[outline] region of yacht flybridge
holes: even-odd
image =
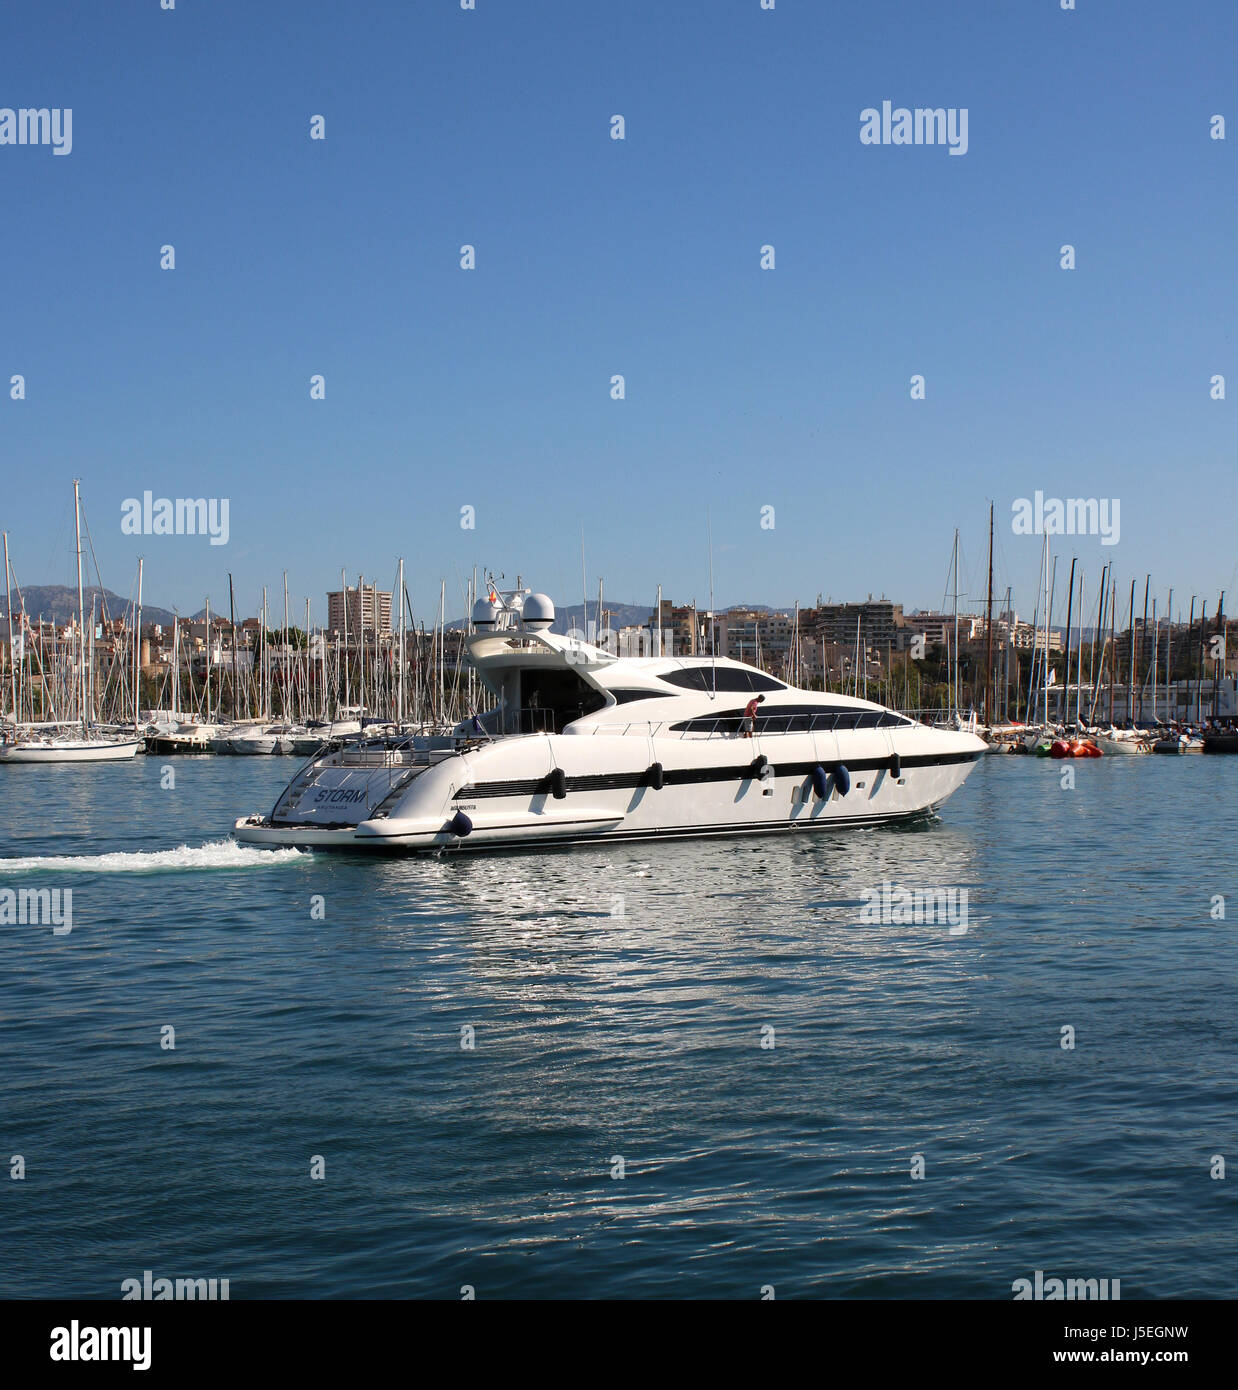
[[[798,689],[740,662],[707,656],[624,657],[550,630],[556,613],[546,595],[521,591],[481,599],[465,641],[470,659],[495,706],[462,722],[451,737],[331,743],[297,773],[268,815],[252,815],[235,822],[236,840],[253,845],[363,850],[452,851],[705,835],[801,831],[911,819],[937,807],[959,787],[987,746],[971,733],[928,728],[867,700]]]

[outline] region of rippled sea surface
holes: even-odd
[[[1010,1298],[1012,1281],[1034,1275],[1120,1279],[1122,1297],[1238,1297],[1238,1007],[1236,991],[1238,759],[1144,757],[1081,764],[1065,790],[1060,763],[989,756],[933,822],[901,829],[441,859],[371,859],[243,850],[225,839],[235,815],[268,808],[296,765],[285,759],[138,759],[131,767],[1,768],[0,886],[72,888],[72,931],[0,926],[0,1296],[118,1297],[128,1277],[229,1278],[232,1298],[439,1297],[656,1297],[850,1297]],[[864,921],[866,890],[965,888],[967,925]],[[1211,1177],[1214,1154],[1232,1176]]]

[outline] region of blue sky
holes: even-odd
[[[1094,597],[1102,561],[1185,602],[1236,582],[1234,438],[1238,393],[1234,250],[1238,126],[1212,141],[1210,117],[1237,118],[1238,5],[1127,0],[943,0],[939,4],[732,0],[477,0],[363,4],[157,0],[11,6],[0,56],[0,107],[72,107],[73,151],[1,146],[0,513],[23,584],[69,582],[73,572],[71,479],[78,475],[105,583],[128,594],[141,552],[149,600],[185,610],[226,606],[229,569],[244,612],[287,571],[297,613],[309,594],[318,620],[341,568],[389,583],[403,554],[414,607],[428,615],[446,578],[451,612],[474,564],[523,577],[563,601],[580,599],[582,527],[589,587],[624,601],[709,599],[707,525],[712,526],[716,601],[810,602],[884,592],[911,607],[941,604],[955,526],[962,532],[964,591],[983,597],[989,498],[998,506],[997,586],[1031,611],[1041,540],[1011,534],[1012,499],[1033,495],[1120,499],[1121,543],[1058,538],[1059,578],[1077,553]],[[121,535],[121,502],[144,492],[230,499],[230,540]],[[860,144],[861,110],[897,105],[968,108],[969,151]],[[1063,243],[1077,247],[1077,270],[1058,267]],[[27,399],[8,399],[12,374],[25,376]],[[176,270],[158,268],[162,244],[175,245]],[[459,268],[462,244],[476,246],[476,270]],[[775,246],[776,270],[759,269],[761,245]],[[912,374],[925,375],[926,399],[909,399]],[[326,140],[309,139],[312,115],[326,117]],[[309,399],[313,374],[326,377],[326,400]],[[609,138],[613,114],[625,116],[626,140]],[[613,374],[626,377],[626,400],[610,399]],[[1233,399],[1209,399],[1218,372]]]

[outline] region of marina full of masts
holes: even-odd
[[[952,600],[939,614],[908,613],[886,600],[808,608],[712,611],[656,599],[645,624],[612,632],[600,582],[595,606],[584,602],[582,624],[602,647],[635,643],[667,655],[718,652],[803,687],[870,698],[931,724],[979,729],[995,751],[1048,751],[1057,743],[1088,745],[1075,754],[1214,751],[1238,749],[1238,666],[1223,592],[1210,613],[1208,600],[1155,594],[1150,577],[1122,584],[1109,564],[1092,589],[1073,559],[1067,575],[1043,543],[1040,582],[1031,622],[1021,620],[993,593],[991,551],[987,599],[969,613],[960,605],[957,532],[951,558]],[[314,626],[308,599],[299,615],[291,610],[286,572],[274,597],[264,588],[257,617],[237,624],[231,575],[225,612],[206,602],[198,616],[169,625],[142,622],[143,562],[121,612],[108,612],[101,580],[87,607],[83,580],[90,536],[75,483],[78,612],[66,623],[49,622],[25,609],[6,532],[4,554],[9,611],[0,631],[0,758],[30,749],[30,760],[55,760],[57,746],[74,760],[126,756],[135,751],[308,755],[327,738],[447,733],[485,707],[488,696],[465,655],[472,620],[448,622],[445,582],[429,620],[414,615],[399,560],[391,593],[361,578],[330,596],[335,625]],[[480,591],[475,572],[461,597],[470,615]]]

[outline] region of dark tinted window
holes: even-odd
[[[762,733],[800,732],[814,731],[825,732],[907,725],[913,723],[889,711],[865,710],[829,705],[796,704],[759,707],[755,721],[755,732]],[[670,726],[672,731],[702,732],[739,732],[747,725],[743,710],[729,709],[683,721]]]
[[[614,696],[617,704],[623,704],[643,699],[654,698],[667,698],[663,692],[640,689],[612,689],[609,693]]]
[[[696,691],[744,692],[751,693],[786,689],[782,683],[758,672],[726,667],[699,666],[666,673],[659,677],[663,681],[681,688]]]

